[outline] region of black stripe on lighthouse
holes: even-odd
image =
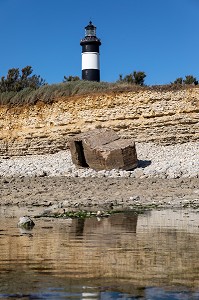
[[[98,69],[86,69],[82,70],[82,80],[95,81],[99,82],[100,80],[100,70]]]
[[[85,27],[85,36],[86,37],[81,40],[80,44],[82,47],[82,78],[83,80],[94,81],[100,81],[100,77],[99,50],[99,46],[101,45],[101,41],[96,37],[96,27],[90,22],[88,26]]]
[[[82,45],[82,53],[85,52],[95,52],[99,53],[99,45],[97,44],[86,44]]]

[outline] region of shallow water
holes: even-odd
[[[173,210],[152,211],[139,215],[129,212],[116,214],[106,218],[92,218],[84,220],[70,219],[35,219],[36,226],[30,231],[21,230],[17,226],[18,218],[23,215],[22,210],[6,207],[0,207],[0,299],[149,299],[153,300],[160,299],[199,299],[199,212],[189,210]],[[34,213],[31,209],[28,212],[29,216]]]

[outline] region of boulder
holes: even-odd
[[[19,227],[27,229],[32,229],[35,225],[35,223],[27,216],[22,216],[24,217],[20,217],[18,224],[18,228]]]
[[[130,170],[136,168],[138,163],[137,159],[137,155],[134,141],[130,139],[120,139],[118,135],[114,131],[110,129],[97,129],[84,133],[79,134],[69,140],[69,147],[71,152],[72,160],[75,165],[82,167],[89,167],[97,171],[102,170],[120,169],[125,170]]]

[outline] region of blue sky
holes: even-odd
[[[64,75],[81,76],[81,52],[80,39],[84,37],[84,28],[91,19],[97,29],[97,36],[103,41],[100,49],[101,81],[115,82],[119,77],[119,73],[125,75],[135,71],[144,71],[147,76],[144,82],[149,85],[160,84],[167,84],[179,77],[192,74],[199,79],[199,0],[79,0],[0,0],[0,10],[1,14],[0,23],[0,77],[5,76],[10,68],[22,68],[28,65],[32,66],[35,74],[40,75],[50,84],[62,82]]]

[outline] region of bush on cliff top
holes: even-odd
[[[0,91],[1,93],[6,92],[18,92],[26,88],[36,89],[44,85],[45,85],[45,80],[44,80],[39,76],[41,75],[31,75],[33,71],[32,67],[30,66],[25,66],[27,67],[22,68],[21,73],[19,69],[20,68],[15,68],[9,69],[6,77],[1,77],[0,82]]]

